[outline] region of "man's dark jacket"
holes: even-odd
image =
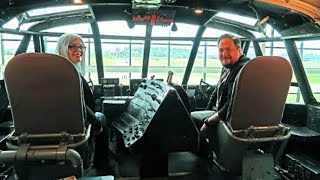
[[[229,68],[227,68],[223,67],[221,73],[216,89],[213,92],[210,98],[207,108],[209,110],[216,110],[219,116],[222,120],[226,120],[226,118],[228,110],[229,105],[231,101],[234,82],[237,75],[241,69],[250,59],[246,56],[242,55],[236,63]]]

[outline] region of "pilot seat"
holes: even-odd
[[[236,78],[233,92],[231,105],[228,112],[226,121],[221,121],[212,132],[210,139],[213,144],[214,151],[217,156],[217,162],[228,172],[234,175],[242,175],[242,179],[274,179],[275,174],[274,169],[275,165],[281,156],[288,140],[290,136],[290,129],[281,123],[284,108],[292,76],[292,70],[290,62],[282,57],[268,56],[263,56],[252,59],[241,70]]]
[[[8,138],[6,144],[9,150],[0,152],[0,161],[13,163],[17,175],[19,179],[57,179],[74,175],[78,177],[82,176],[86,170],[89,170],[92,165],[93,160],[95,139],[91,132],[91,125],[85,122],[86,113],[81,79],[77,70],[71,62],[60,56],[52,54],[32,53],[27,53],[16,56],[10,60],[6,67],[4,76],[12,113],[14,124],[14,133]]]

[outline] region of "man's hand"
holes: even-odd
[[[208,131],[209,127],[204,123],[201,128],[200,131],[200,136],[203,137],[207,137],[208,135]]]
[[[206,137],[208,136],[209,126],[210,126],[217,123],[219,121],[220,121],[221,118],[219,117],[218,113],[215,113],[215,114],[206,119],[203,124],[201,128],[200,129],[200,136],[202,137]]]

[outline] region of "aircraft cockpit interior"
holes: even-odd
[[[2,0],[0,6],[0,180],[36,180],[40,179],[57,180],[94,180],[161,179],[165,180],[194,179],[242,179],[311,180],[320,179],[320,24],[320,2],[315,0],[96,0]]]

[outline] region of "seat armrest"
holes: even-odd
[[[279,126],[264,126],[260,127],[250,126],[249,128],[241,130],[231,130],[234,135],[241,138],[258,138],[273,137],[282,136],[287,135],[290,130],[290,128],[282,124],[277,125]]]
[[[6,144],[9,150],[10,149],[15,150],[19,149],[19,145],[23,144],[24,143],[29,143],[31,144],[30,149],[39,149],[54,148],[58,148],[61,142],[67,143],[69,148],[73,148],[78,147],[84,143],[87,142],[90,137],[91,130],[91,126],[90,123],[86,129],[85,134],[69,134],[65,132],[64,132],[57,134],[23,134],[19,136],[14,136],[14,134],[11,136],[7,138]]]
[[[291,136],[290,129],[290,128],[283,125],[284,124],[279,124],[279,126],[254,127],[252,126],[247,129],[241,130],[233,130],[224,122],[219,122],[222,123],[222,127],[227,134],[231,137],[237,141],[242,142],[252,143],[257,142],[279,141],[282,141],[289,138]]]

